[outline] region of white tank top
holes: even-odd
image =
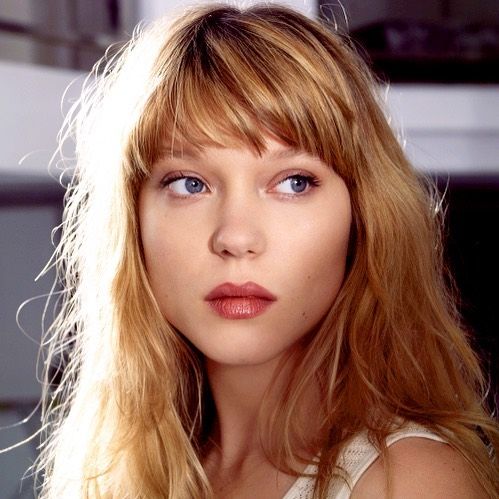
[[[351,441],[341,452],[338,461],[338,465],[348,473],[348,482],[339,478],[332,480],[328,494],[328,499],[346,499],[350,498],[351,491],[363,474],[376,459],[380,455],[377,450],[369,441],[367,437],[367,432],[364,431],[355,436]],[[388,436],[386,443],[389,446],[398,441],[404,438],[415,437],[425,438],[442,442],[445,442],[442,438],[423,427],[414,423],[407,423],[399,430]],[[283,499],[310,499],[312,496],[315,479],[310,477],[299,477],[296,481],[283,497]],[[311,463],[304,471],[304,473],[313,474],[317,474],[317,466]]]

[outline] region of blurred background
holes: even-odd
[[[489,401],[497,400],[497,371],[499,323],[499,3],[495,0],[350,0],[334,1],[290,0],[286,3],[313,17],[322,16],[338,29],[351,35],[382,81],[392,122],[420,174],[434,177],[440,189],[445,192],[447,260],[462,295],[461,312],[493,383]],[[192,3],[173,0],[0,0],[0,450],[32,436],[38,430],[40,386],[36,378],[38,350],[42,331],[52,317],[49,309],[44,323],[44,297],[50,290],[55,276],[51,272],[34,282],[53,251],[50,231],[60,222],[64,190],[59,185],[55,167],[49,175],[48,165],[57,145],[56,136],[65,114],[78,95],[85,74],[111,44],[126,41],[139,21],[148,21]],[[36,457],[37,437],[22,446],[0,456],[0,498],[34,497],[30,475],[20,479]]]

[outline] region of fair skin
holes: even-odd
[[[407,438],[397,442],[388,449],[389,469],[392,477],[391,494],[388,493],[386,485],[386,471],[383,460],[379,459],[366,471],[352,491],[351,499],[377,499],[381,498],[408,499],[439,499],[443,498],[456,499],[484,499],[488,497],[480,486],[463,457],[455,450],[443,443],[422,438]]]
[[[349,193],[342,179],[318,159],[292,150],[269,139],[267,151],[261,158],[247,148],[206,147],[197,155],[188,149],[172,158],[167,155],[155,164],[151,175],[141,189],[139,200],[139,216],[147,269],[153,290],[164,316],[204,354],[211,369],[222,366],[232,369],[262,365],[274,361],[313,328],[328,310],[343,281],[351,219]],[[277,299],[263,315],[246,320],[233,320],[222,318],[211,310],[204,298],[214,287],[225,282],[241,284],[252,281],[270,291]],[[186,176],[189,182],[196,182],[197,193],[186,191]],[[322,185],[314,186],[305,176],[313,178]],[[301,185],[293,187],[293,181]]]
[[[139,217],[146,264],[153,291],[165,317],[204,354],[207,373],[217,411],[216,446],[208,456],[205,465],[209,476],[223,491],[218,497],[231,497],[234,484],[243,483],[249,486],[254,477],[271,471],[269,497],[282,495],[295,479],[284,475],[279,477],[277,488],[275,474],[263,455],[255,425],[263,396],[283,356],[298,348],[301,340],[316,326],[328,311],[343,281],[351,222],[350,198],[345,183],[334,171],[317,158],[290,148],[269,138],[262,157],[246,147],[204,147],[198,155],[185,146],[182,153],[167,154],[154,165],[151,176],[143,184],[139,198]],[[218,316],[203,299],[214,287],[225,282],[240,284],[252,281],[270,291],[277,299],[262,315],[248,319],[233,320]],[[304,414],[308,431],[313,431],[309,415]],[[262,475],[258,486],[261,493]],[[279,378],[285,380],[285,372]]]
[[[203,460],[203,465],[218,498],[259,498],[280,499],[297,479],[275,470],[265,457],[258,438],[256,421],[264,395],[271,382],[275,380],[267,400],[276,400],[288,374],[286,369],[276,372],[284,356],[299,351],[302,340],[317,327],[336,297],[344,277],[351,220],[350,198],[345,183],[334,171],[318,159],[268,138],[266,149],[260,157],[247,147],[205,147],[196,152],[185,143],[183,150],[164,155],[153,166],[151,176],[144,181],[139,196],[139,220],[146,265],[153,291],[164,317],[204,355],[206,370],[217,412],[217,420],[212,437],[215,443]],[[417,438],[395,443],[389,451],[394,473],[394,498],[431,497],[461,498],[480,497],[476,483],[464,471],[463,459],[447,445]],[[224,282],[241,283],[254,282],[270,291],[277,298],[264,313],[255,317],[235,320],[220,316],[208,306],[205,297],[215,287]],[[353,491],[353,499],[386,497],[383,464],[378,460],[367,471]],[[309,396],[299,417],[305,437],[315,435],[313,412],[319,395],[315,387],[310,387]]]

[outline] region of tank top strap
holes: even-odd
[[[332,485],[330,497],[337,499],[345,499],[349,497],[352,489],[367,470],[379,456],[379,452],[376,448],[369,440],[367,435],[367,431],[363,431],[352,439],[342,452],[338,461],[338,466],[345,471],[346,482],[340,479],[334,481]],[[425,438],[441,442],[445,442],[441,437],[422,426],[416,423],[408,422],[402,427],[388,436],[386,440],[387,447],[402,439],[415,437],[420,438]]]
[[[366,431],[362,431],[351,439],[346,445],[340,454],[337,465],[344,473],[344,479],[338,477],[331,481],[328,495],[329,499],[348,499],[353,488],[369,467],[379,456],[379,452],[369,440]],[[445,442],[441,437],[419,424],[407,422],[398,430],[388,436],[386,442],[387,447],[402,439],[414,437],[431,439],[436,441]],[[283,499],[311,499],[316,479],[303,476],[298,478],[293,485],[284,496]],[[303,472],[309,474],[317,474],[317,468],[316,464],[311,464]]]

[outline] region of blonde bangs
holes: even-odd
[[[345,160],[345,150],[351,149],[353,114],[347,83],[341,81],[341,72],[331,66],[329,54],[325,53],[323,65],[306,62],[317,57],[317,41],[312,38],[297,41],[293,25],[270,26],[258,14],[258,9],[251,9],[236,18],[230,10],[222,8],[212,13],[211,21],[187,15],[177,37],[182,40],[181,48],[170,49],[170,40],[166,42],[156,66],[157,74],[153,76],[161,81],[151,96],[132,138],[132,149],[139,154],[136,158],[147,172],[158,157],[174,150],[182,150],[182,144],[197,147],[212,145],[223,147],[247,145],[260,155],[265,150],[265,139],[269,136],[293,148],[305,151],[336,167]]]

